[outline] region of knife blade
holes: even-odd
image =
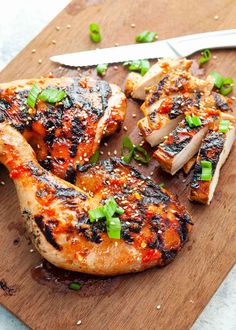
[[[231,30],[225,30],[210,32],[195,34],[168,39],[160,41],[156,41],[151,43],[127,45],[123,46],[92,50],[54,56],[50,57],[50,60],[64,65],[76,67],[91,66],[106,63],[117,63],[127,61],[143,59],[155,59],[163,57],[186,57],[200,50],[208,48],[210,49],[221,48],[236,48],[236,29]]]

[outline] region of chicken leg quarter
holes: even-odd
[[[1,122],[0,127],[0,160],[8,169],[16,187],[22,213],[27,230],[36,248],[43,257],[56,266],[70,270],[100,275],[114,275],[124,273],[141,271],[154,266],[162,266],[170,262],[188,239],[192,226],[190,216],[174,195],[143,176],[133,168],[123,164],[118,158],[100,162],[96,167],[88,165],[79,169],[77,179],[81,181],[85,186],[91,184],[91,175],[94,179],[92,193],[86,193],[81,189],[55,176],[40,166],[36,160],[34,151],[21,134],[6,122]],[[113,196],[119,206],[125,210],[124,214],[120,215],[121,227],[121,239],[112,239],[108,237],[104,220],[91,223],[88,216],[88,210],[96,208],[110,196]]]

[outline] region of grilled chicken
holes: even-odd
[[[34,151],[19,132],[6,122],[1,122],[0,127],[0,161],[9,169],[10,175],[15,183],[26,227],[35,246],[41,255],[54,265],[66,269],[100,275],[114,275],[124,273],[141,271],[154,266],[163,266],[172,260],[187,240],[192,226],[190,216],[174,195],[145,177],[131,167],[123,164],[120,160],[113,159],[101,162],[96,165],[86,165],[77,169],[77,187],[55,176],[40,166],[36,160]],[[121,227],[121,239],[110,239],[107,234],[105,221],[90,222],[87,211],[101,205],[109,196],[113,196],[118,205],[124,209],[124,214],[120,215]]]
[[[6,119],[10,124],[21,132],[34,149],[38,160],[43,167],[51,171],[56,175],[69,181],[73,181],[75,174],[76,163],[81,165],[88,163],[89,159],[97,149],[103,136],[112,134],[120,128],[125,116],[126,108],[126,98],[118,86],[102,81],[97,81],[88,77],[78,78],[65,78],[49,78],[17,81],[4,84],[0,84],[0,119]],[[26,102],[29,91],[35,83],[43,90],[48,87],[65,91],[67,96],[60,102],[53,104],[38,100],[34,109],[29,108]]]
[[[146,95],[146,90],[150,87],[159,83],[162,78],[167,74],[170,73],[178,68],[183,71],[189,71],[192,61],[184,59],[166,59],[161,59],[149,69],[149,70],[144,76],[140,78],[136,75],[135,80],[133,75],[127,79],[125,90],[134,98],[144,100]]]
[[[214,194],[219,178],[220,170],[227,158],[229,154],[233,144],[235,137],[235,124],[231,122],[230,127],[227,133],[221,133],[216,130],[209,130],[209,131],[203,141],[197,157],[197,163],[195,167],[193,176],[190,188],[190,193],[189,198],[193,201],[197,201],[206,204],[210,204]],[[201,178],[202,167],[201,166],[201,161],[209,161],[212,165],[212,179],[208,181],[203,181]]]
[[[192,128],[188,125],[184,118],[177,126],[166,138],[163,143],[160,144],[156,150],[153,155],[158,161],[162,168],[167,172],[173,175],[189,161],[197,152],[201,144],[202,140],[206,134],[208,129],[208,121],[202,120],[202,126]]]

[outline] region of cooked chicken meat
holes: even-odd
[[[103,136],[112,134],[119,129],[124,120],[126,109],[126,98],[118,86],[106,82],[85,77],[81,78],[73,78],[65,77],[63,78],[47,78],[41,79],[23,80],[2,84],[0,84],[0,119],[6,119],[10,124],[21,132],[34,149],[38,160],[43,167],[51,171],[58,176],[70,181],[74,178],[76,163],[81,165],[88,163],[89,159],[97,149]],[[53,104],[38,99],[34,109],[29,108],[26,101],[30,90],[35,83],[40,89],[51,88],[65,91],[66,97],[60,102]]]
[[[100,275],[114,275],[124,273],[141,271],[154,266],[163,266],[172,260],[187,240],[192,226],[190,217],[186,210],[178,201],[176,197],[167,190],[160,187],[152,181],[143,176],[130,166],[124,165],[121,161],[114,159],[101,162],[95,166],[87,165],[78,168],[77,184],[79,188],[55,176],[40,166],[36,160],[34,151],[19,132],[7,123],[7,121],[0,124],[0,160],[8,169],[16,187],[26,227],[36,248],[43,257],[56,266],[71,270]],[[102,204],[109,196],[113,196],[119,207],[123,208],[124,212],[120,217],[121,225],[121,239],[112,239],[108,237],[106,227],[105,220],[90,222],[88,212]]]
[[[210,130],[202,142],[202,144],[198,154],[197,161],[194,172],[190,188],[190,193],[189,198],[193,201],[197,201],[206,204],[210,204],[214,194],[219,178],[221,168],[225,162],[229,154],[235,139],[235,124],[231,122],[228,132],[224,133],[220,133],[219,131]],[[201,177],[202,170],[201,161],[206,161],[210,163],[212,167],[212,179],[203,181]]]

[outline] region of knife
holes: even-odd
[[[100,49],[79,52],[54,56],[51,57],[50,60],[64,65],[76,67],[80,66],[91,66],[106,63],[115,63],[133,60],[146,59],[151,59],[165,57],[185,57],[203,49],[224,48],[236,48],[236,29],[226,30],[196,34],[173,38],[160,41],[156,41],[151,43],[127,45],[123,46]]]

